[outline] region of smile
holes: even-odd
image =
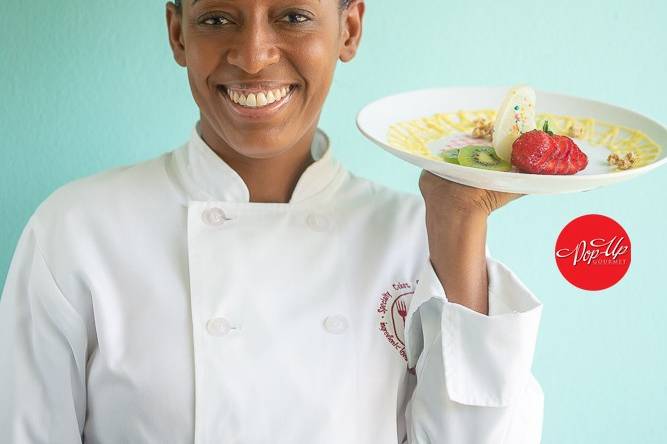
[[[234,104],[242,107],[251,109],[268,107],[270,105],[278,106],[287,101],[295,87],[294,85],[286,85],[281,87],[269,89],[252,91],[227,87],[222,87],[228,97]]]
[[[237,87],[226,86],[220,85],[218,88],[221,98],[236,115],[244,119],[260,120],[271,119],[278,114],[279,111],[286,108],[294,96],[298,87],[297,85],[270,85],[246,88],[245,85]]]

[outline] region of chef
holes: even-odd
[[[542,431],[543,393],[531,370],[542,305],[509,268],[490,256],[486,243],[487,220],[491,212],[519,196],[461,186],[423,171],[419,183],[421,196],[395,191],[350,173],[335,158],[327,135],[316,126],[338,61],[351,61],[359,45],[365,6],[363,0],[190,0],[165,5],[169,40],[176,62],[187,69],[189,84],[201,114],[187,143],[158,157],[70,182],[53,192],[35,211],[20,236],[0,301],[0,443],[385,444],[538,444]]]

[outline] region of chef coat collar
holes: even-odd
[[[250,201],[249,189],[239,174],[221,158],[216,153],[201,137],[198,122],[193,129],[191,137],[180,156],[176,156],[177,167],[180,171],[183,180],[191,199],[200,200],[246,203]],[[307,167],[300,177],[290,199],[289,204],[298,203],[316,195],[327,187],[342,170],[340,163],[333,157],[328,136],[322,130],[317,129],[311,147],[311,154],[314,162]]]

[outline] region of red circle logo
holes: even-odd
[[[563,228],[556,242],[555,251],[555,257],[558,268],[567,281],[578,288],[593,291],[607,289],[615,284],[627,273],[631,260],[631,245],[629,237],[621,225],[609,217],[597,214],[589,214],[577,218],[573,220]]]

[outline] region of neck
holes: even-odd
[[[270,158],[254,158],[245,156],[232,148],[202,119],[200,125],[201,135],[206,144],[226,163],[237,172],[248,188],[250,196],[250,202],[275,203],[285,203],[289,202],[299,179],[308,166],[314,162],[311,153],[311,147],[316,129],[309,130],[304,137],[293,146],[280,154]]]

